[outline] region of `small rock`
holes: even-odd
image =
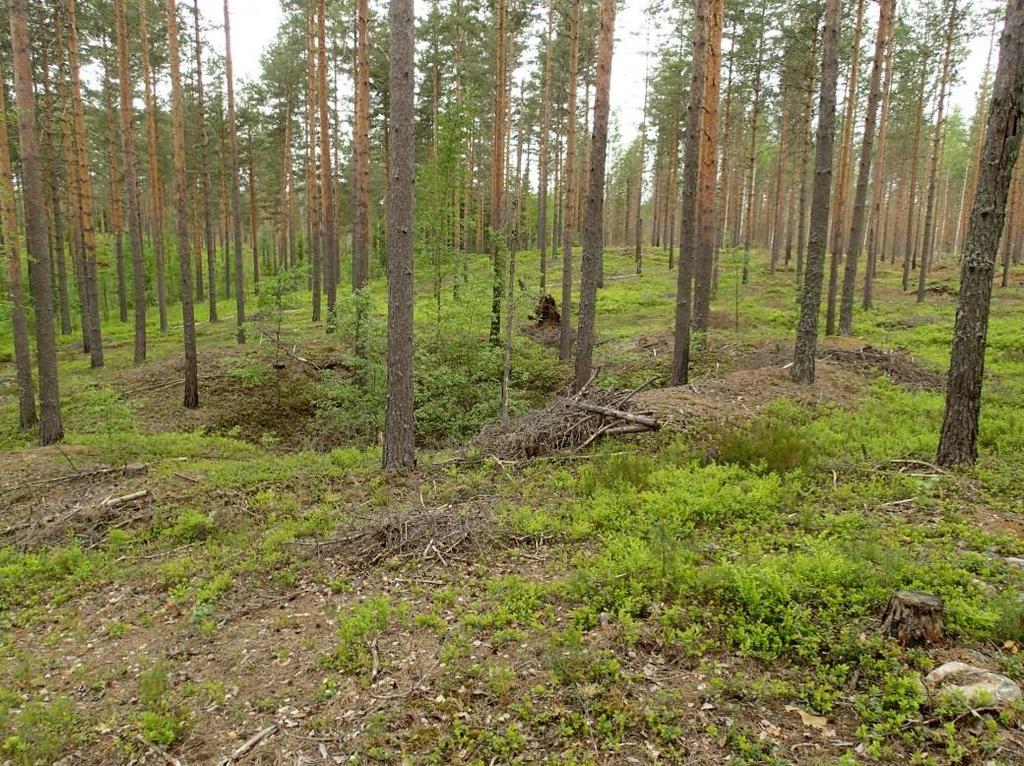
[[[1024,558],[1018,557],[1004,557],[1004,561],[1008,564],[1012,566],[1016,567],[1020,569],[1024,569]]]
[[[1000,706],[1022,699],[1021,689],[1014,681],[1003,675],[975,667],[966,663],[953,661],[944,664],[934,670],[925,677],[924,684],[932,692],[961,693],[969,703]]]

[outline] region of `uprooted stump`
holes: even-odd
[[[541,328],[546,327],[558,327],[561,321],[560,312],[558,311],[557,304],[553,296],[549,294],[545,294],[539,298],[533,313],[529,318],[535,322],[537,327]]]
[[[882,629],[889,635],[894,637],[903,645],[937,644],[943,640],[943,603],[938,597],[919,591],[897,591],[891,597],[883,616]]]
[[[601,438],[659,430],[662,424],[649,412],[638,411],[630,402],[640,388],[630,392],[592,389],[588,386],[574,396],[557,398],[545,407],[512,419],[488,424],[474,441],[474,446],[489,456],[511,460],[537,457],[565,450],[580,450]]]

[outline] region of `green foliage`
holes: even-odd
[[[211,516],[194,509],[187,509],[182,511],[171,525],[162,531],[163,536],[174,543],[181,544],[189,543],[205,539],[214,533],[216,529],[216,524]]]
[[[187,719],[183,712],[173,702],[170,695],[169,668],[163,661],[159,661],[142,673],[139,679],[139,697],[142,708],[138,715],[137,723],[142,736],[147,741],[163,747],[169,746],[178,740],[185,730]]]
[[[371,597],[338,615],[338,643],[334,652],[323,657],[323,664],[327,667],[351,674],[369,672],[372,659],[370,644],[377,636],[394,622],[403,623],[407,619],[408,611],[406,605],[394,606],[387,597]]]
[[[800,424],[807,419],[806,415],[794,404],[786,400],[780,400],[765,409],[747,422],[732,425],[720,436],[713,454],[717,460],[759,470],[782,472],[797,469],[811,469],[815,456],[810,433]]]
[[[51,701],[31,701],[24,705],[18,713],[9,717],[0,715],[0,731],[5,733],[0,748],[0,752],[13,766],[34,766],[41,763],[53,763],[84,739],[83,722],[68,698],[61,696]]]

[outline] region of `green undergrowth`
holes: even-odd
[[[478,256],[459,302],[445,300],[438,316],[429,290],[417,295],[416,417],[421,436],[420,469],[407,478],[381,473],[378,442],[384,399],[382,287],[340,300],[333,336],[307,327],[304,292],[282,299],[281,327],[340,363],[309,383],[315,444],[289,447],[204,428],[152,432],[144,410],[119,393],[117,374],[130,366],[130,347],[111,347],[108,371],[91,372],[82,356],[62,351],[68,454],[26,453],[59,473],[80,465],[146,463],[153,514],[97,535],[58,534],[37,545],[0,547],[0,762],[46,764],[97,740],[100,726],[127,732],[125,738],[171,750],[202,734],[204,709],[233,685],[228,675],[183,683],[174,657],[142,656],[127,682],[132,705],[82,703],[70,687],[43,692],[41,677],[63,663],[62,642],[150,640],[159,628],[203,655],[233,639],[228,624],[246,626],[246,607],[312,586],[329,595],[322,619],[332,628],[307,669],[320,684],[308,700],[291,690],[289,704],[322,712],[341,688],[365,691],[379,673],[398,672],[398,646],[437,656],[436,689],[403,702],[403,715],[382,712],[366,719],[365,752],[385,764],[419,752],[423,763],[514,763],[541,747],[552,764],[589,764],[634,742],[648,742],[663,763],[686,763],[696,737],[713,743],[735,763],[789,763],[792,753],[764,737],[759,723],[789,706],[827,717],[849,744],[835,751],[835,763],[957,763],[990,756],[1019,709],[973,715],[952,703],[938,707],[921,692],[920,679],[937,661],[927,650],[902,648],[880,632],[879,617],[893,590],[918,588],[943,598],[949,647],[982,651],[1003,673],[1024,681],[1024,664],[1013,648],[1024,643],[1023,573],[1004,560],[1024,553],[1015,522],[1022,506],[1024,357],[1018,298],[998,295],[993,314],[977,467],[949,472],[931,467],[943,405],[941,390],[909,390],[882,378],[868,380],[857,403],[775,401],[753,414],[739,405],[716,424],[598,444],[581,454],[513,464],[476,451],[456,452],[496,415],[502,352],[488,342],[487,257]],[[600,294],[598,359],[604,384],[630,388],[667,373],[667,359],[636,340],[669,330],[676,276],[656,249],[637,278],[629,254],[608,252],[609,279]],[[451,503],[482,520],[483,548],[440,565],[414,557],[386,559],[366,569],[319,552],[316,543],[342,537],[376,515]],[[796,314],[792,268],[771,276],[756,257],[746,286],[738,278],[744,254],[725,251],[710,346],[695,355],[700,374],[716,375],[716,349],[789,343]],[[954,305],[945,295],[919,306],[899,293],[897,271],[884,265],[877,310],[857,313],[856,328],[865,343],[907,349],[930,370],[945,369]],[[564,389],[569,372],[553,348],[515,334],[511,410],[524,413]],[[110,610],[98,626],[76,612],[79,601],[123,588],[146,596],[146,608],[130,614]],[[269,375],[261,350],[230,368],[229,376],[247,395],[258,396]],[[98,665],[86,652],[76,673],[97,689],[127,669]],[[31,440],[9,430],[11,405],[1,405],[0,446],[17,458]],[[200,348],[232,347],[232,326],[202,326]],[[518,288],[516,322],[524,327],[537,293]],[[536,256],[524,253],[519,265],[526,284],[535,285]],[[154,357],[178,354],[176,340],[154,337]],[[383,574],[406,581],[400,590],[377,592]],[[260,711],[276,710],[277,697],[250,701]],[[657,665],[661,685],[653,686],[640,668]],[[367,363],[352,353],[357,339],[368,349]]]

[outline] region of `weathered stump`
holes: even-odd
[[[882,627],[883,631],[894,637],[903,645],[935,644],[943,641],[943,603],[938,597],[919,591],[897,591],[891,597],[884,613]]]

